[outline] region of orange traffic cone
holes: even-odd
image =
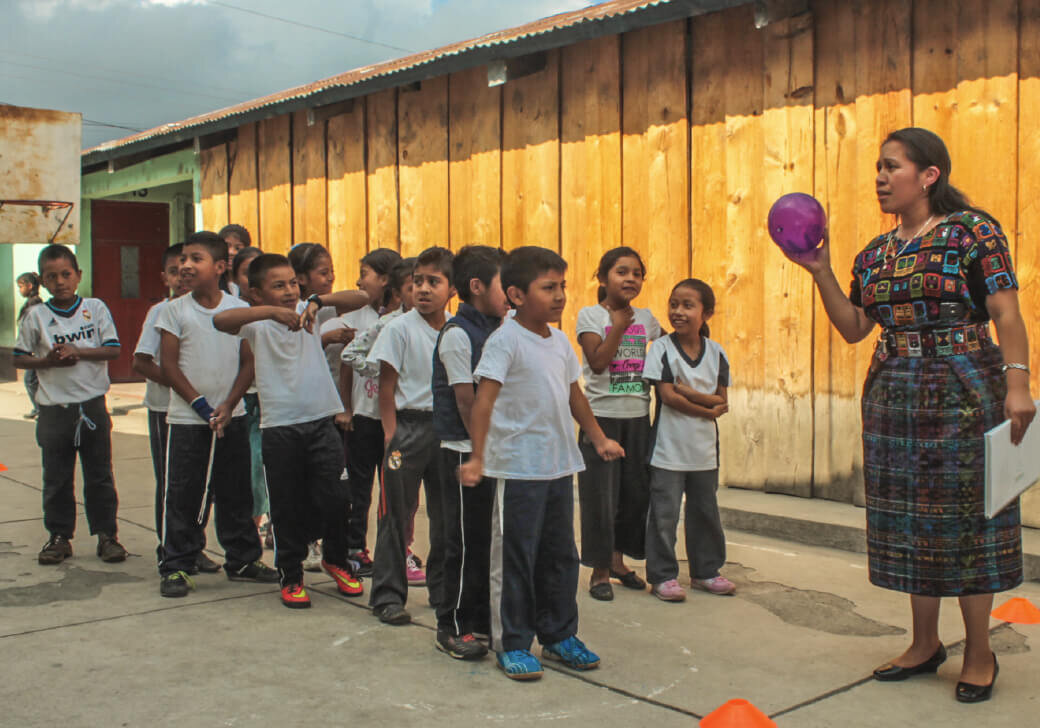
[[[703,718],[698,725],[702,728],[777,728],[777,724],[751,703],[744,699],[731,699]]]
[[[0,463],[0,472],[4,472],[8,469],[4,464]]]
[[[1031,603],[1028,599],[1021,597],[1015,597],[1006,602],[992,612],[991,616],[1001,621],[1024,624],[1040,624],[1040,609]]]

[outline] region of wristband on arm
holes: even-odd
[[[203,420],[208,424],[214,413],[214,409],[208,402],[204,396],[200,395],[200,396],[191,401],[190,405]]]

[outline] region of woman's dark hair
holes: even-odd
[[[383,305],[387,304],[394,291],[400,291],[412,277],[417,259],[416,257],[407,257],[399,260],[390,271],[386,288],[384,290],[384,296]]]
[[[28,282],[30,289],[29,297],[37,296],[39,295],[40,281],[39,275],[34,272],[26,272],[18,276],[16,280],[17,283]]]
[[[681,281],[674,286],[672,290],[672,294],[680,288],[684,287],[689,288],[698,294],[705,313],[709,314],[713,314],[715,310],[716,300],[712,287],[702,280],[694,278],[689,278]],[[707,323],[703,322],[699,332],[700,335],[706,338],[710,338],[710,330]]]
[[[932,131],[917,127],[908,127],[890,133],[883,143],[898,142],[902,145],[908,158],[920,171],[932,166],[938,167],[939,177],[928,189],[929,202],[931,211],[939,216],[962,211],[970,211],[992,219],[986,211],[972,205],[966,195],[950,183],[952,165],[949,153],[943,140]]]
[[[251,246],[251,238],[250,234],[246,228],[237,224],[229,224],[222,227],[218,233],[220,238],[226,241],[227,237],[234,235],[245,246]]]
[[[262,249],[255,247],[244,247],[237,252],[233,260],[231,274],[232,279],[237,279],[240,270],[242,266],[263,253]]]
[[[389,276],[395,265],[401,262],[402,258],[398,252],[392,249],[386,248],[378,248],[368,253],[360,259],[360,265],[366,265],[379,275],[387,275]]]
[[[316,267],[323,256],[327,257],[331,257],[325,247],[317,243],[303,242],[292,247],[288,254],[288,259],[296,274],[301,275],[308,274]]]
[[[646,267],[639,253],[632,248],[627,246],[619,246],[606,251],[601,258],[599,264],[596,275],[597,278],[601,283],[597,290],[597,301],[602,302],[606,297],[606,288],[603,283],[607,278],[610,271],[621,257],[633,257],[638,261],[644,279],[646,275]]]

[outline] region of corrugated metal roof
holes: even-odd
[[[176,122],[166,124],[87,149],[82,154],[83,165],[94,164],[231,128],[258,119],[368,94],[381,88],[404,84],[501,59],[561,46],[582,40],[745,4],[752,0],[612,0],[588,8],[552,16],[517,27],[499,31],[480,37],[353,70],[334,76]]]

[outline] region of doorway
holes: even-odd
[[[127,202],[106,200],[92,200],[93,295],[103,300],[111,311],[122,346],[120,357],[109,364],[110,378],[116,382],[143,381],[132,369],[133,351],[148,309],[167,295],[160,277],[163,253],[169,245],[169,204],[163,203]]]

